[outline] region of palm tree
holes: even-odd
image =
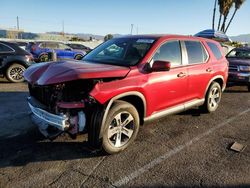
[[[213,31],[214,30],[215,20],[216,8],[217,4],[217,0],[215,0],[214,5],[213,15],[212,26]]]
[[[235,7],[234,12],[225,30],[225,34],[226,33],[232,21],[233,20],[236,13],[240,8],[245,1],[246,0],[234,0]]]
[[[223,16],[223,20],[222,25],[220,30],[224,32],[225,32],[225,26],[226,22],[229,12],[233,5],[234,1],[235,0],[225,0],[224,3],[223,10],[223,14],[222,12]]]
[[[220,14],[219,19],[217,30],[219,30],[221,22],[221,17],[222,19],[223,12],[225,1],[226,0],[218,0],[219,10]]]

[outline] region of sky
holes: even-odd
[[[68,33],[88,33],[104,35],[109,33],[116,34],[129,34],[131,31],[131,24],[133,24],[133,34],[150,34],[154,33],[179,34],[192,35],[202,30],[211,28],[214,0],[39,0],[1,0],[0,5],[0,28],[16,28],[16,18],[18,15],[20,28],[27,32],[35,32],[40,33],[54,31],[61,32],[64,24],[64,31]],[[246,0],[245,4],[241,8],[237,13],[234,20],[227,33],[231,36],[250,33],[250,26],[249,22],[250,14],[250,1]],[[217,11],[217,21],[219,16]],[[229,18],[232,17],[230,13]]]

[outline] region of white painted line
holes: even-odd
[[[197,142],[203,138],[209,135],[218,129],[228,124],[236,119],[241,116],[249,112],[250,112],[250,108],[232,117],[225,121],[210,129],[194,138],[182,145],[180,145],[164,154],[155,159],[146,165],[136,170],[130,174],[121,178],[121,179],[113,183],[111,187],[119,187],[123,185],[126,185],[127,183],[141,175],[154,167],[167,159],[172,156],[180,152],[184,149],[193,144]]]

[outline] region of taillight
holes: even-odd
[[[36,49],[37,48],[33,45],[31,48],[31,50],[33,53]]]
[[[25,55],[27,61],[33,61],[33,56],[31,55]]]

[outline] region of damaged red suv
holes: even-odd
[[[28,102],[33,115],[32,119],[38,126],[41,132],[49,138],[53,138],[63,132],[67,132],[74,137],[81,133],[88,133],[88,141],[92,146],[104,149],[107,153],[112,154],[122,151],[130,145],[136,137],[140,126],[145,122],[171,114],[180,112],[199,105],[204,111],[211,112],[216,110],[220,102],[222,93],[226,84],[228,72],[228,64],[218,43],[212,40],[187,36],[167,35],[144,35],[142,36],[128,36],[112,39],[104,43],[85,56],[82,61],[63,61],[51,63],[43,63],[32,66],[26,71],[24,75],[29,84],[30,95]]]

